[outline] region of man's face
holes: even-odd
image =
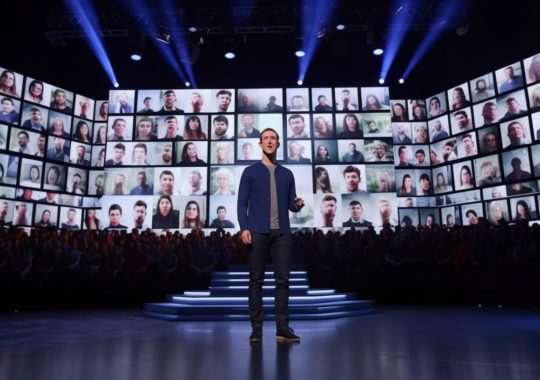
[[[219,209],[218,213],[217,211],[218,219],[221,220],[225,220],[226,214],[226,213],[225,209]]]
[[[172,159],[172,146],[170,145],[166,145],[163,150],[162,157],[163,161],[166,163],[170,162]]]
[[[336,211],[336,202],[333,200],[327,200],[322,202],[321,209],[322,215],[324,219],[329,221],[333,221]]]
[[[342,91],[341,96],[342,102],[345,103],[349,103],[350,99],[350,92],[348,91]]]
[[[523,138],[523,129],[520,124],[515,123],[511,125],[508,130],[508,137],[511,139],[519,139]]]
[[[490,133],[491,134],[486,134],[484,138],[484,144],[487,151],[495,151],[497,148],[497,142],[496,137],[495,135]]]
[[[125,179],[124,175],[120,174],[119,174],[115,176],[115,181],[114,181],[116,186],[122,186],[124,184],[125,180]]]
[[[70,223],[74,222],[75,218],[75,214],[76,215],[74,211],[73,210],[69,210],[67,216],[68,220]]]
[[[175,118],[171,118],[166,121],[166,130],[168,135],[176,135],[176,133],[178,126],[177,119]]]
[[[144,101],[145,108],[147,109],[151,109],[153,105],[153,99],[149,98]]]
[[[45,149],[45,137],[41,136],[38,137],[37,146],[40,152],[43,152]]]
[[[18,206],[18,210],[17,210],[19,215],[23,215],[26,214],[26,203],[20,203]]]
[[[194,108],[201,108],[204,102],[204,101],[200,94],[192,94],[192,99],[191,101]]]
[[[254,127],[254,119],[252,115],[244,115],[242,118],[242,122],[245,129],[250,130]]]
[[[381,202],[379,206],[379,211],[384,220],[390,217],[392,211],[390,206],[389,202]]]
[[[360,182],[360,178],[356,172],[348,172],[344,174],[344,178],[347,189],[350,192],[354,192],[358,190],[358,186]]]
[[[83,159],[84,157],[85,152],[85,148],[81,146],[78,146],[76,149],[78,159]]]
[[[442,127],[442,123],[440,121],[436,121],[434,124],[435,131],[436,130],[438,131],[441,130]]]
[[[401,162],[407,163],[408,161],[408,151],[405,147],[405,149],[401,149],[399,153],[399,158]]]
[[[120,224],[121,214],[120,210],[114,209],[109,212],[109,222],[111,226],[117,226]]]
[[[146,215],[147,212],[145,207],[143,206],[135,206],[134,211],[134,218],[135,224],[140,225],[145,221]]]
[[[218,94],[217,100],[218,106],[220,110],[225,111],[227,110],[231,102],[231,96],[227,94],[220,94],[219,96]]]
[[[125,130],[126,125],[124,121],[122,120],[116,120],[113,127],[114,134],[119,137],[123,136],[123,134]]]
[[[28,142],[28,138],[24,133],[20,133],[22,134],[19,134],[17,138],[18,138],[18,143],[20,147],[26,147]]]
[[[265,131],[265,132],[261,134],[260,139],[259,145],[265,154],[270,155],[275,154],[279,146],[278,137],[276,133],[272,131]]]
[[[453,147],[449,145],[445,145],[442,150],[443,154],[445,157],[450,155],[453,151]]]
[[[33,110],[31,113],[31,118],[32,122],[37,123],[39,123],[40,122],[42,118],[41,113],[39,110]]]
[[[356,152],[356,148],[355,144],[349,144],[349,152],[352,154]]]
[[[174,179],[172,175],[168,174],[163,174],[160,180],[160,183],[163,194],[167,195],[171,195],[173,193],[174,183]]]
[[[349,209],[351,217],[355,220],[359,220],[361,216],[362,212],[362,208],[360,205],[357,204],[349,206]]]
[[[60,138],[55,138],[54,141],[54,145],[56,150],[59,151],[63,150],[64,142],[64,140]]]
[[[504,74],[507,79],[509,79],[513,78],[513,69],[511,68],[507,68],[504,70]]]
[[[517,113],[519,110],[519,104],[517,100],[514,99],[508,102],[507,103],[507,108],[510,113]]]
[[[421,153],[416,153],[415,157],[416,157],[418,164],[423,164],[425,160],[425,155]]]
[[[116,148],[114,150],[114,156],[116,161],[121,161],[125,153],[124,149]]]
[[[455,114],[455,118],[459,128],[462,129],[462,128],[466,128],[468,124],[468,119],[465,115],[461,114],[457,114],[456,116]]]
[[[373,150],[373,154],[375,158],[380,160],[381,159],[385,156],[386,152],[386,149],[381,145],[375,145]]]
[[[252,155],[252,153],[253,149],[251,145],[245,145],[242,149],[244,156],[245,159],[251,159]]]
[[[228,128],[228,124],[222,121],[214,121],[214,131],[217,136],[225,136]]]
[[[10,113],[14,108],[13,104],[8,100],[4,100],[2,103],[2,108],[4,113]]]
[[[483,116],[486,120],[491,121],[492,121],[496,120],[497,116],[497,109],[495,105],[491,105],[486,107],[483,109]]]
[[[188,176],[188,181],[189,185],[193,188],[199,188],[201,179],[199,174],[196,172],[190,172]]]
[[[305,126],[304,121],[300,118],[293,118],[291,119],[290,119],[289,123],[294,135],[299,135],[303,134]]]
[[[463,138],[462,142],[464,146],[464,149],[467,155],[473,153],[474,147],[474,145],[472,139],[468,137],[464,138]]]
[[[322,106],[326,106],[327,99],[326,98],[326,97],[323,96],[319,98],[318,101],[319,105]]]
[[[174,107],[176,100],[176,96],[174,92],[168,92],[164,97],[164,103],[167,108],[171,108]]]
[[[104,177],[102,176],[98,176],[97,178],[96,176],[95,182],[95,186],[98,188],[102,188],[104,183]]]
[[[146,158],[146,154],[145,149],[141,147],[134,148],[133,155],[136,162],[144,162]]]

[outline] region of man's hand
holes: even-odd
[[[305,205],[303,199],[299,197],[296,197],[294,201],[295,205],[298,211],[299,210]]]
[[[243,242],[241,243],[247,244],[245,245],[251,244],[251,234],[249,230],[243,230],[240,235],[240,240]]]

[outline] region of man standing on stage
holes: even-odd
[[[300,338],[289,327],[288,305],[289,291],[289,282],[292,241],[288,211],[297,212],[304,206],[303,200],[296,196],[294,176],[290,170],[276,163],[276,153],[279,146],[279,134],[271,128],[266,128],[261,132],[259,145],[263,152],[262,161],[252,165],[245,169],[241,178],[238,196],[238,218],[241,231],[240,237],[243,243],[249,245],[249,309],[252,331],[250,338],[250,343],[258,343],[262,341],[263,307],[262,289],[267,253],[272,254],[275,282],[275,309],[277,330],[276,339],[282,342],[299,342]]]

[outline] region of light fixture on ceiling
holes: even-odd
[[[295,55],[300,58],[305,56],[306,53],[305,52],[303,49],[303,43],[304,41],[302,37],[299,37],[295,39],[295,45],[294,52],[295,50]]]
[[[224,55],[226,59],[231,60],[235,58],[237,54],[237,49],[235,41],[233,38],[229,38],[227,39],[226,39],[224,44],[225,46],[225,51]]]
[[[160,26],[158,30],[158,32],[155,38],[159,41],[168,44],[170,44],[171,39],[171,35],[165,27]]]

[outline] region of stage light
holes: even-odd
[[[121,85],[117,82],[115,82],[114,85],[115,88],[117,88]]]
[[[299,86],[303,85],[303,81],[302,80],[298,80],[297,83]]]
[[[377,56],[379,56],[383,54],[384,52],[385,51],[381,48],[377,48],[373,50],[373,54]]]
[[[140,61],[142,59],[142,55],[139,53],[135,53],[131,54],[130,58],[134,61]]]
[[[192,26],[188,28],[189,31],[193,33],[197,32],[198,29],[196,27]]]
[[[295,39],[295,42],[294,47],[295,45],[294,52],[295,50],[295,55],[300,58],[305,56],[304,46],[304,39],[301,37],[299,37]]]
[[[345,25],[343,24],[337,24],[336,27],[337,30],[341,31],[345,29]]]
[[[190,87],[191,85],[192,84],[188,81],[186,81],[185,84],[186,87]]]
[[[384,78],[380,78],[378,82],[380,83],[378,84],[384,84],[385,83],[385,79]]]
[[[401,84],[405,83],[404,82],[404,79],[402,78],[400,78],[398,82]]]
[[[295,51],[295,55],[300,58],[305,56],[305,52],[303,50],[299,49]]]
[[[158,34],[157,32],[156,39],[159,41],[164,43],[169,44],[171,40],[171,34],[163,27],[159,27]]]
[[[230,60],[235,58],[237,53],[237,50],[236,45],[234,39],[226,39],[224,45],[225,43],[225,55],[224,53],[225,58]]]

